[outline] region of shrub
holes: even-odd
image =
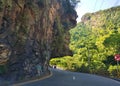
[[[89,72],[89,67],[87,63],[81,63],[81,66],[79,68],[79,72],[89,73],[90,71]]]
[[[101,75],[106,75],[107,73],[107,68],[105,64],[100,61],[95,61],[97,60],[93,61],[90,65],[90,73],[93,73]]]
[[[109,73],[111,77],[115,77],[120,78],[120,65],[118,68],[115,64],[115,66],[110,65],[108,69]]]

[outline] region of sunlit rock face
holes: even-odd
[[[11,51],[7,45],[0,43],[0,65],[4,65],[9,59],[9,57],[11,53]]]
[[[68,47],[69,43],[69,34],[68,30],[76,25],[76,20],[77,16],[76,13],[70,3],[69,0],[0,0],[0,61],[0,65],[7,65],[8,71],[7,69],[7,74],[11,76],[8,77],[12,77],[12,79],[18,80],[36,76],[44,74],[48,69],[48,64],[50,57],[53,57],[66,55],[71,54]],[[7,60],[2,61],[3,58]],[[3,56],[2,58],[1,56],[2,54]]]

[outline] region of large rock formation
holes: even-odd
[[[13,76],[14,74],[14,79],[21,80],[19,79],[26,78],[40,75],[43,73],[47,71],[48,64],[50,57],[54,57],[63,55],[70,54],[68,47],[69,39],[69,35],[68,30],[72,27],[76,25],[76,20],[77,16],[76,13],[70,3],[69,0],[0,0],[0,62],[0,66],[5,66],[5,69],[7,66],[7,72],[6,73]],[[1,56],[2,54],[3,56],[2,58]]]

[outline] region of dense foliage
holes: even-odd
[[[120,77],[120,65],[118,69],[117,63],[114,59],[114,55],[116,54],[120,54],[120,11],[120,7],[115,7],[110,9],[101,11],[94,13],[88,13],[82,17],[82,20],[74,29],[70,30],[71,38],[70,44],[69,46],[70,48],[73,52],[73,56],[66,56],[62,58],[52,59],[50,63],[52,65],[56,65],[61,68],[68,70],[83,72],[99,74],[104,75],[108,75],[114,77]]]

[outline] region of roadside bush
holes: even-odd
[[[115,64],[115,66],[110,65],[108,69],[109,73],[111,77],[120,78],[120,65],[118,68]]]
[[[53,65],[59,64],[58,63],[61,61],[56,59],[55,59],[51,59],[50,62],[51,67]]]
[[[102,75],[106,75],[107,73],[107,68],[105,64],[100,61],[93,61],[90,65],[90,73]]]
[[[89,70],[89,65],[86,63],[81,63],[81,65],[79,69],[79,72],[87,73],[91,72]]]

